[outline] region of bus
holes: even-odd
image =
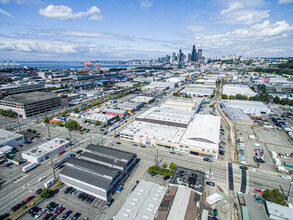
[[[54,170],[55,169],[67,161],[67,160],[71,157],[67,156],[66,157],[60,160],[54,164],[53,165]]]

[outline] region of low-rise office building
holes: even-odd
[[[23,159],[25,159],[30,162],[33,163],[41,163],[50,158],[54,156],[60,152],[60,151],[65,150],[69,147],[70,147],[70,141],[58,138],[55,138],[51,140],[41,144],[26,151],[25,151],[21,154]]]
[[[60,180],[67,185],[103,200],[109,201],[121,182],[124,182],[131,173],[137,162],[137,158],[135,154],[98,145],[91,145],[93,144],[87,146],[84,153],[80,155],[79,159],[75,158],[69,159],[66,165],[60,173]]]
[[[8,145],[9,146],[14,147],[18,145],[20,145],[24,143],[24,136],[21,134],[17,134],[19,133],[12,132],[2,129],[0,129],[0,148]]]
[[[86,120],[90,120],[93,124],[96,121],[98,121],[102,123],[103,124],[105,123],[109,125],[110,124],[111,124],[115,121],[118,116],[106,114],[100,113],[93,113],[89,115],[87,115],[84,117]]]
[[[144,180],[140,180],[140,181],[127,199],[126,201],[118,212],[113,218],[115,220],[123,220],[144,219],[155,219],[156,214],[165,195],[167,188],[158,184]]]
[[[10,109],[16,112],[25,119],[44,114],[48,113],[55,110],[61,109],[66,106],[62,106],[62,98],[57,95],[48,93],[40,92],[32,92],[34,93],[12,95],[1,100],[0,101],[0,109]]]

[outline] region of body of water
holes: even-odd
[[[70,68],[76,69],[85,67],[83,63],[78,61],[16,61],[17,67],[35,67],[39,69],[58,69],[60,70]],[[101,68],[119,68],[123,67],[125,68],[132,67],[136,67],[136,65],[131,65],[113,64],[103,64],[102,63]]]

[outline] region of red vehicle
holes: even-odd
[[[254,191],[258,193],[262,193],[264,192],[260,189],[255,188]]]
[[[19,146],[18,144],[18,147],[22,147],[24,146],[20,144]]]
[[[25,200],[25,204],[26,203],[30,201],[34,198],[35,198],[35,196],[31,196],[29,197]]]
[[[56,212],[55,214],[58,215],[64,211],[65,209],[66,208],[62,207],[57,211]]]
[[[66,152],[63,150],[61,150],[58,154],[59,155],[61,155]]]

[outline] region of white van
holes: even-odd
[[[245,161],[240,161],[240,164],[245,165],[249,165],[249,162]]]

